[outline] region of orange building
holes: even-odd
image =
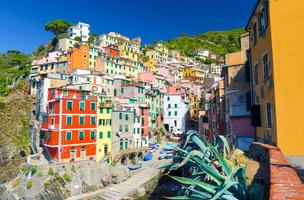
[[[41,130],[41,134],[44,135],[44,144],[50,157],[55,161],[64,162],[87,159],[94,159],[96,154],[97,111],[97,96],[91,96],[89,92],[80,90],[60,88],[50,88],[48,91],[48,101],[47,114],[43,118]]]
[[[90,47],[87,45],[82,45],[72,49],[68,54],[68,72],[70,72],[74,69],[78,68],[83,69],[89,68],[89,53]]]
[[[106,47],[104,47],[106,55],[109,56],[114,57],[118,57],[119,55],[119,50],[117,45],[112,44]]]

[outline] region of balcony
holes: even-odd
[[[48,126],[48,130],[55,130],[59,129],[59,124],[51,124]]]
[[[113,106],[112,102],[110,101],[106,101],[104,102],[100,102],[99,105],[100,108],[112,108]]]

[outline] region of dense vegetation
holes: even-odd
[[[8,51],[7,53],[1,54],[0,55],[0,96],[7,96],[12,89],[17,80],[25,77],[29,74],[30,70],[30,60],[31,56],[29,54],[25,54],[18,51]]]
[[[245,33],[245,29],[234,29],[236,30],[220,31],[212,31],[197,35],[187,35],[183,34],[183,35],[177,38],[171,39],[162,43],[170,49],[176,49],[182,52],[183,55],[191,56],[194,50],[201,48],[207,49],[214,53],[222,55],[233,52],[238,51],[240,48],[239,39],[238,41],[239,36]]]

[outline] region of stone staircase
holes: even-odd
[[[97,198],[99,199],[106,200],[118,200],[123,199],[129,196],[129,197],[135,195],[138,190],[143,187],[144,189],[144,185],[149,183],[149,181],[157,179],[160,175],[161,170],[159,169],[158,168],[159,164],[155,164],[150,167],[147,167],[121,184],[114,185],[111,187],[105,189],[99,194]]]

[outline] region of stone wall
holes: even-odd
[[[304,187],[299,177],[296,172],[288,162],[284,156],[279,148],[271,145],[255,142],[251,145],[249,153],[251,158],[260,162],[262,168],[260,174],[257,174],[258,178],[262,180],[265,190],[269,190],[269,194],[267,191],[267,196],[269,196],[269,200],[284,200],[288,199],[293,200],[304,199]]]

